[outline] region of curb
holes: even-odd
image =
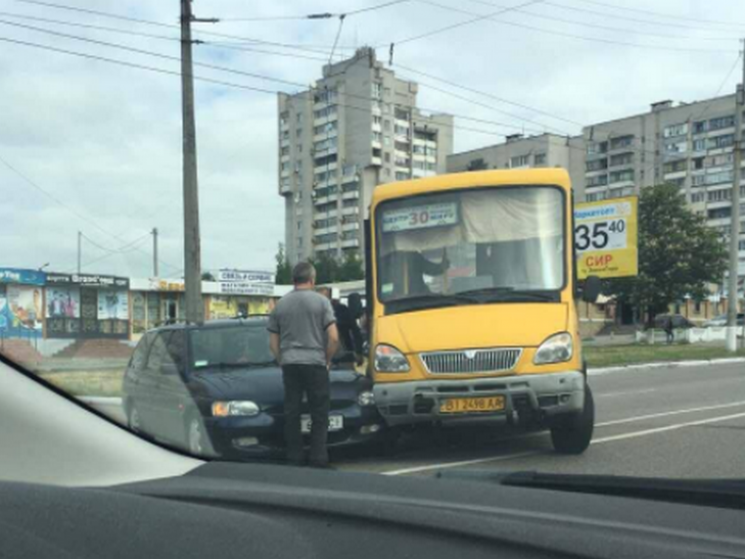
[[[745,363],[745,358],[738,357],[734,358],[723,358],[704,360],[672,361],[644,363],[610,367],[588,369],[588,374],[590,376],[607,374],[626,371],[630,371],[642,369],[659,368],[694,367],[695,366],[708,366],[722,364],[732,364]]]

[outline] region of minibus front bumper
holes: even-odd
[[[560,414],[578,413],[584,408],[585,376],[580,370],[563,372],[445,380],[431,379],[416,381],[378,383],[374,385],[375,400],[381,414],[389,426],[394,426],[427,422],[443,424],[464,423],[517,423],[527,418],[544,420]],[[455,405],[447,400],[460,400]]]

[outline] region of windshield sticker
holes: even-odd
[[[458,224],[458,204],[454,202],[441,203],[388,210],[383,212],[382,229],[383,233],[396,232],[442,226],[454,225]]]
[[[196,361],[194,365],[196,367],[203,367],[208,365],[210,363],[206,360],[198,360],[200,361]]]
[[[394,290],[394,284],[392,283],[385,283],[387,284],[383,284],[381,290],[383,294],[389,294],[393,292]]]

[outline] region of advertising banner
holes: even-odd
[[[46,291],[46,318],[80,318],[80,292],[79,288],[48,287]]]
[[[129,316],[129,309],[128,292],[123,290],[100,290],[98,293],[98,320],[128,320]]]
[[[217,277],[217,281],[223,283],[269,283],[274,284],[276,275],[272,272],[256,271],[246,271],[229,269],[219,270]]]
[[[129,278],[109,276],[94,274],[66,274],[50,273],[46,275],[46,284],[51,285],[68,284],[84,286],[118,288],[129,289]]]
[[[595,202],[577,204],[574,210],[575,224],[574,235],[577,258],[578,279],[584,279],[591,274],[602,278],[614,278],[638,275],[638,223],[637,216],[638,200],[636,196]]]
[[[42,332],[42,296],[41,287],[14,285],[9,285],[5,296],[0,298],[0,328],[6,336],[24,336],[39,337]]]
[[[43,286],[45,282],[45,278],[46,274],[40,271],[23,269],[9,268],[0,268],[0,283],[10,283],[30,285]]]

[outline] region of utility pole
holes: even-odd
[[[78,231],[77,244],[77,273],[80,274],[82,266],[82,232]]]
[[[153,278],[159,278],[158,257],[158,229],[154,227],[152,231],[153,239]]]
[[[738,291],[739,253],[740,212],[740,193],[742,150],[742,114],[745,107],[745,40],[743,40],[743,50],[741,54],[743,61],[743,74],[742,81],[736,88],[735,125],[735,135],[733,159],[734,172],[733,179],[730,242],[730,265],[729,274],[727,336],[727,350],[734,353],[737,348],[737,313]]]
[[[205,22],[216,23],[217,19],[199,19],[194,17],[191,10],[191,0],[180,0],[181,10],[181,59],[182,96],[183,154],[183,183],[185,286],[186,322],[199,324],[204,321],[204,308],[201,291],[201,261],[196,137],[194,94],[191,27],[191,22]]]

